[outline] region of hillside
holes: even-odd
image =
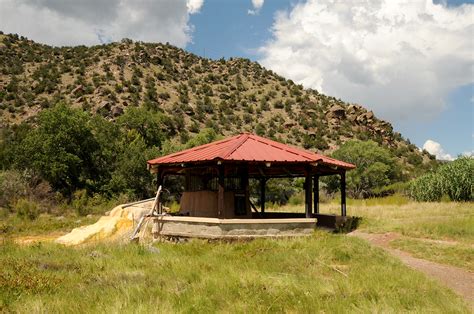
[[[139,106],[161,112],[169,117],[164,128],[169,136],[184,142],[204,127],[213,128],[224,136],[244,130],[328,154],[349,139],[373,140],[391,149],[409,172],[433,159],[428,153],[420,151],[393,129],[390,123],[379,119],[360,105],[347,103],[302,87],[246,59],[213,60],[202,58],[168,44],[135,42],[125,39],[120,42],[90,47],[83,46],[58,48],[40,44],[19,36],[0,34],[0,127],[25,121],[34,122],[37,113],[61,100],[112,120],[123,114],[128,107]]]

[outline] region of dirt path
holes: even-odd
[[[389,247],[389,242],[399,237],[399,235],[395,233],[375,234],[371,234],[358,231],[354,231],[348,235],[355,236],[366,240],[372,244],[382,248],[396,257],[400,259],[403,263],[412,268],[422,272],[432,278],[434,278],[450,288],[468,302],[474,311],[474,273],[452,266],[440,264],[422,259],[416,258],[406,252]]]

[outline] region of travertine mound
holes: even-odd
[[[90,242],[101,240],[117,239],[127,233],[131,232],[133,225],[137,223],[142,216],[150,212],[151,207],[153,203],[153,199],[146,200],[129,204],[123,204],[116,207],[106,215],[101,217],[97,222],[91,225],[79,227],[74,229],[69,233],[56,239],[55,242],[66,245],[78,245]]]

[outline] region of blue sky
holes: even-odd
[[[250,15],[246,12],[253,7],[251,1],[228,0],[224,6],[220,0],[206,0],[201,8],[200,13],[191,16],[190,22],[194,27],[193,37],[192,41],[186,45],[186,49],[201,56],[215,59],[223,57],[245,57],[257,62],[263,57],[257,49],[272,39],[272,29],[276,11],[289,10],[299,1],[276,0],[265,2],[257,15]],[[474,84],[466,84],[450,91],[445,100],[445,107],[434,115],[428,118],[415,119],[389,119],[395,128],[419,147],[423,147],[424,143],[429,139],[441,144],[445,154],[455,156],[473,150],[474,118],[473,104],[474,98]],[[472,4],[474,0],[470,1],[450,0],[443,3],[449,7],[456,7],[465,3]],[[343,100],[352,101],[347,95]],[[334,94],[333,96],[340,97],[341,95]],[[369,108],[368,104],[362,104]]]
[[[379,117],[392,123],[395,128],[419,147],[424,147],[441,159],[451,159],[460,154],[474,151],[474,33],[474,0],[408,0],[353,1],[339,0],[123,0],[66,1],[58,0],[0,0],[0,30],[25,36],[35,41],[56,46],[73,45],[92,45],[129,38],[147,42],[168,42],[198,55],[213,58],[245,57],[257,62],[279,74],[296,82],[351,103],[358,103],[371,110]]]

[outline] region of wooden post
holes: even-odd
[[[314,213],[317,214],[319,213],[319,177],[320,176],[316,175],[314,177],[314,185],[313,189],[314,197]]]
[[[346,183],[345,172],[344,170],[341,174],[341,189],[340,187],[341,193],[341,216],[345,217],[346,215]]]
[[[306,216],[307,218],[311,218],[312,214],[312,180],[309,169],[306,171],[305,182],[305,210]]]
[[[218,168],[218,198],[217,202],[218,212],[218,217],[221,218],[225,218],[225,212],[224,214],[225,209],[224,194],[224,169],[223,165],[219,165]]]
[[[264,213],[265,211],[265,202],[266,198],[265,191],[266,193],[265,188],[266,182],[265,178],[261,178],[260,181],[260,197],[261,213]]]
[[[246,214],[251,214],[250,204],[250,200],[249,181],[249,171],[247,165],[243,170],[242,181],[244,189],[245,197]]]
[[[159,186],[162,185],[163,181],[162,170],[161,172],[159,168],[158,167],[156,177],[157,186],[156,187],[158,191]]]

